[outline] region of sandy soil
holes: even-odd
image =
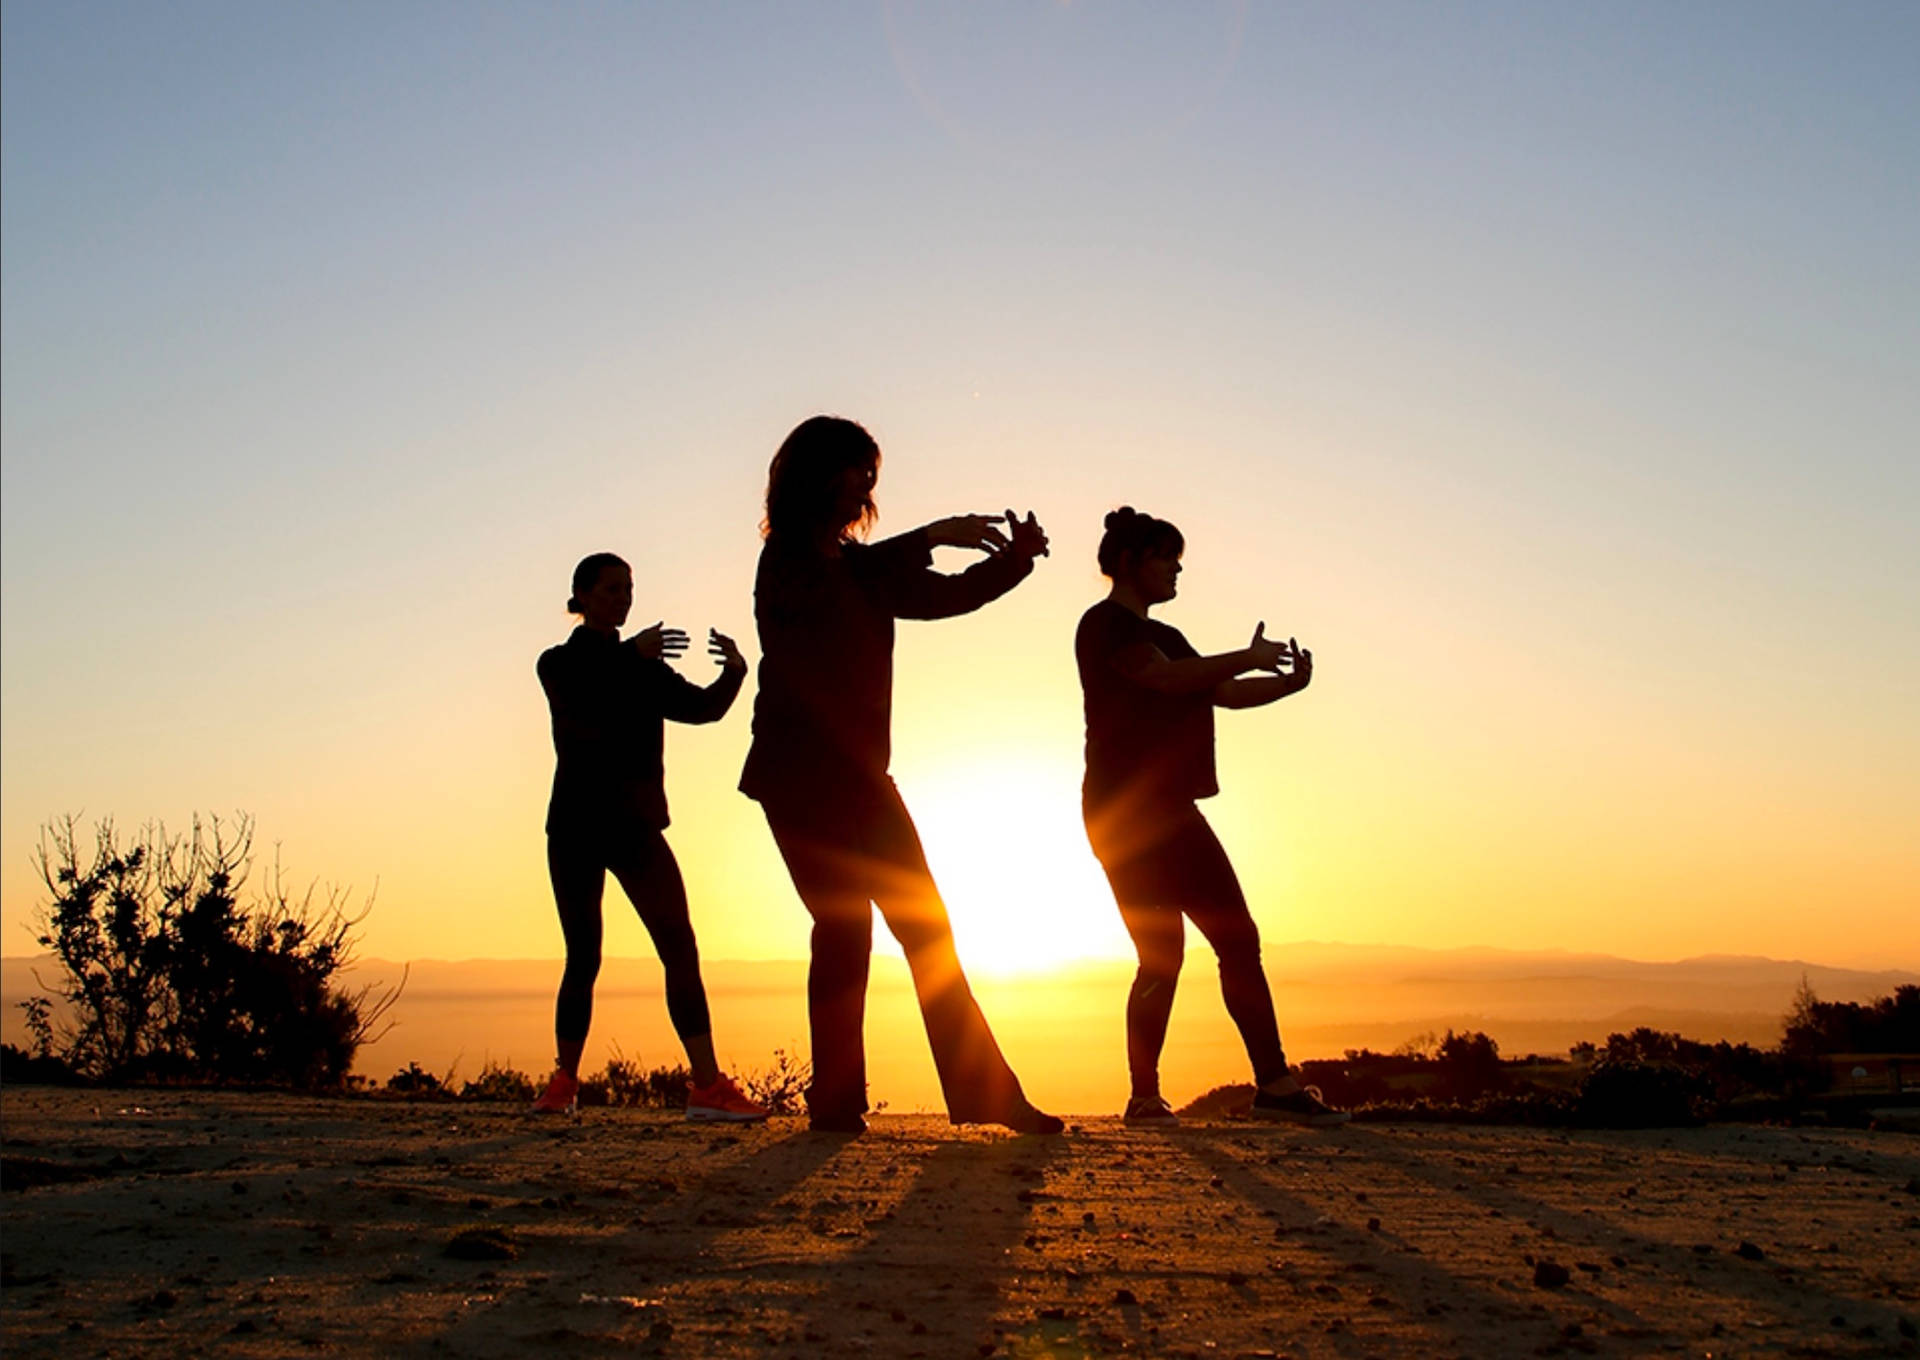
[[[1625,1134],[1371,1125],[1324,1133],[1220,1123],[1150,1133],[1087,1118],[1064,1137],[1038,1140],[883,1114],[860,1140],[811,1135],[796,1120],[727,1130],[627,1111],[590,1111],[578,1122],[534,1120],[508,1107],[197,1093],[69,1092],[13,1086],[4,1092],[4,1341],[8,1356],[591,1355],[1159,1356],[1870,1355],[1913,1353],[1920,1314],[1920,1140],[1902,1134],[1735,1128]]]

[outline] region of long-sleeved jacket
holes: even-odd
[[[563,643],[541,654],[536,669],[551,709],[556,768],[546,827],[548,834],[576,832],[598,834],[637,824],[661,830],[670,824],[664,787],[664,719],[696,724],[716,721],[728,711],[741,687],[745,672],[728,669],[704,688],[692,684],[659,659],[645,657],[616,637],[581,626]]]
[[[874,544],[846,544],[838,558],[773,538],[762,549],[755,584],[755,614],[761,650],[752,742],[739,788],[750,797],[769,805],[845,797],[858,799],[884,781],[890,761],[890,723],[894,619],[940,619],[967,613],[1007,593],[1033,570],[1031,559],[1007,550],[953,574],[934,572],[928,533],[921,528]]]

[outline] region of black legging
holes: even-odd
[[[837,1117],[866,1111],[863,1023],[872,939],[872,905],[876,905],[906,954],[951,1122],[1004,1122],[1025,1103],[1019,1083],[1000,1051],[960,968],[947,912],[931,876],[917,831],[890,778],[882,784],[848,800],[762,808],[796,889],[813,920],[808,986],[813,1072],[807,1103],[814,1116]]]
[[[611,835],[549,834],[548,864],[566,947],[566,964],[556,1003],[555,1034],[563,1042],[584,1042],[590,1026],[594,984],[600,967],[603,931],[602,906],[606,871],[613,872],[649,933],[664,969],[667,1008],[676,1031],[683,1040],[709,1035],[711,1024],[684,887],[676,861],[664,837],[654,829],[635,829]]]
[[[1088,809],[1089,838],[1110,882],[1140,963],[1127,1002],[1127,1042],[1130,1076],[1135,1095],[1157,1094],[1158,1068],[1184,955],[1184,915],[1191,918],[1216,953],[1224,1002],[1239,1031],[1259,1084],[1279,1079],[1287,1070],[1270,991],[1262,966],[1258,931],[1228,857],[1198,808],[1189,803],[1151,815],[1116,818]]]

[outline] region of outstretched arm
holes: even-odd
[[[1218,704],[1220,690],[1248,670],[1273,670],[1286,655],[1286,644],[1264,638],[1264,622],[1258,625],[1248,646],[1232,652],[1188,659],[1172,659],[1148,643],[1127,650],[1115,658],[1116,667],[1141,686],[1166,694],[1193,694],[1213,691]]]
[[[706,687],[697,687],[676,672],[668,671],[662,716],[684,723],[701,724],[717,721],[727,713],[741,689],[748,665],[732,639],[714,629],[709,630],[709,654],[720,662],[722,668],[719,675]]]
[[[947,618],[970,612],[1010,591],[1032,571],[1034,559],[1049,552],[1045,534],[1031,512],[1023,522],[1010,510],[1003,516],[961,515],[939,521],[875,547],[889,554],[879,560],[886,568],[889,605],[896,617],[920,619]],[[958,574],[942,574],[931,569],[931,549],[939,545],[978,549],[989,555]],[[909,559],[905,546],[917,537],[920,551]],[[1003,521],[1008,525],[1011,538],[995,527]]]
[[[1282,661],[1291,665],[1291,672],[1227,680],[1215,687],[1212,700],[1217,707],[1232,709],[1242,709],[1263,706],[1303,690],[1311,681],[1313,670],[1312,652],[1299,646],[1292,638],[1283,646],[1288,650]]]

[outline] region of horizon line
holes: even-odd
[[[1907,964],[1849,964],[1739,952],[1711,952],[1668,958],[1641,958],[1627,955],[1557,947],[1533,949],[1491,945],[1430,946],[1307,939],[1263,944],[1263,955],[1301,947],[1361,951],[1395,951],[1431,955],[1490,955],[1508,958],[1626,963],[1654,967],[1715,963],[1772,964],[1876,975],[1911,975],[1920,979],[1920,957]],[[348,970],[375,964],[418,964],[563,963],[562,956],[539,954],[401,957],[373,953],[347,965]],[[1071,959],[1027,967],[997,967],[984,964],[969,965],[969,973],[990,977],[1057,972],[1090,967],[1131,967],[1135,961],[1129,956],[1118,954]],[[702,965],[808,964],[805,954],[762,957],[703,957]],[[26,954],[0,951],[0,962],[26,963],[55,958],[51,951]],[[603,962],[659,962],[654,954],[607,954]],[[1275,972],[1276,959],[1266,958],[1266,968]],[[875,950],[875,958],[894,956]]]

